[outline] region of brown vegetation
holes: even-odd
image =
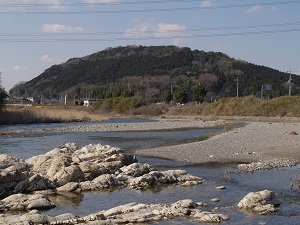
[[[66,107],[58,106],[30,106],[26,107],[7,107],[2,111],[0,113],[0,124],[19,124],[42,123],[76,122],[87,121],[98,121],[108,119],[108,116],[103,114],[97,113],[91,110],[86,107],[76,107],[70,106]]]
[[[147,115],[151,112],[155,112],[153,116],[157,116],[157,112],[161,112],[161,115],[167,116],[244,116],[277,117],[300,117],[300,96],[286,96],[270,99],[272,100],[262,100],[254,96],[246,96],[248,97],[234,98],[224,98],[214,102],[210,103],[205,103],[198,105],[191,105],[169,106],[153,105],[140,108],[134,111],[137,114]]]
[[[67,122],[92,121],[98,121],[108,119],[109,117],[122,116],[126,117],[130,116],[151,117],[155,116],[184,118],[188,117],[209,116],[239,116],[262,117],[300,117],[300,96],[286,96],[270,99],[272,100],[262,100],[254,96],[247,96],[249,97],[233,98],[224,98],[211,103],[203,103],[199,105],[175,105],[171,106],[167,104],[153,104],[146,106],[136,107],[133,102],[123,101],[114,101],[109,108],[106,102],[99,102],[96,108],[91,107],[73,106],[40,106],[22,107],[18,108],[14,107],[6,107],[0,114],[0,124],[33,123]]]

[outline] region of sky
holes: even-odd
[[[7,92],[16,84],[33,79],[53,65],[63,63],[71,58],[85,56],[112,47],[132,45],[154,46],[159,45],[173,45],[207,51],[222,52],[233,58],[273,68],[285,72],[292,71],[293,74],[300,75],[300,43],[300,0],[256,0],[250,1],[240,0],[110,0],[0,0],[0,61],[1,83]]]

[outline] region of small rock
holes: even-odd
[[[229,216],[222,214],[216,214],[209,212],[199,212],[192,216],[194,217],[196,222],[211,223],[218,223],[229,220],[230,219]]]
[[[295,131],[291,131],[287,134],[290,135],[297,135],[299,134]]]
[[[221,201],[217,198],[214,198],[209,201],[213,202],[219,202]]]
[[[222,190],[227,188],[224,186],[219,186],[215,188],[218,190]]]

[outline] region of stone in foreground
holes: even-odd
[[[189,199],[183,199],[185,200],[180,200],[172,204],[157,204],[131,203],[115,207],[107,210],[103,210],[86,216],[79,216],[68,213],[56,216],[49,216],[40,214],[36,209],[28,213],[19,216],[11,215],[6,215],[4,214],[0,216],[0,224],[48,224],[52,225],[57,224],[120,224],[132,224],[149,223],[180,218],[188,218],[196,222],[213,223],[219,223],[223,221],[229,220],[229,216],[222,214],[215,214],[211,212],[203,212],[197,207],[201,206]]]
[[[275,212],[279,209],[277,208],[280,204],[280,203],[276,196],[274,192],[267,190],[262,190],[264,191],[255,192],[251,192],[244,197],[238,204],[238,207],[242,209],[248,210],[252,212],[264,215],[270,213]]]

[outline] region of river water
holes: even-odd
[[[206,179],[207,183],[202,184],[192,187],[183,187],[172,185],[162,188],[155,188],[145,191],[135,191],[128,188],[119,188],[107,191],[91,192],[78,195],[72,194],[53,199],[58,207],[44,212],[49,215],[56,215],[69,212],[80,215],[85,215],[131,202],[148,203],[164,203],[169,204],[182,199],[191,199],[196,202],[203,202],[208,205],[204,210],[209,211],[216,207],[220,207],[220,212],[229,215],[231,219],[223,224],[300,224],[300,191],[295,188],[291,188],[291,184],[296,184],[300,174],[300,166],[251,173],[231,172],[236,170],[236,165],[232,164],[215,164],[217,163],[195,165],[154,158],[136,157],[140,163],[149,163],[159,170],[178,169],[183,169],[192,174]],[[111,132],[71,133],[47,133],[0,136],[0,154],[10,154],[23,159],[44,153],[66,142],[74,142],[82,146],[92,143],[106,144],[124,149],[128,152],[133,152],[138,149],[155,147],[200,141],[204,136],[222,131],[219,129],[190,129],[192,130],[145,132]],[[256,215],[241,211],[237,207],[238,202],[247,194],[252,191],[258,191],[268,189],[274,191],[282,202],[279,211],[270,215]],[[65,124],[46,124],[24,125],[0,126],[0,131],[7,130],[30,130],[75,125],[79,123]],[[200,224],[188,219],[177,219],[169,221],[163,221],[158,224]],[[125,122],[130,123],[147,122],[151,123],[151,121],[140,119],[113,119],[104,122],[116,123]],[[215,187],[224,185],[226,190],[216,190]],[[209,200],[217,197],[221,202],[214,203]]]

